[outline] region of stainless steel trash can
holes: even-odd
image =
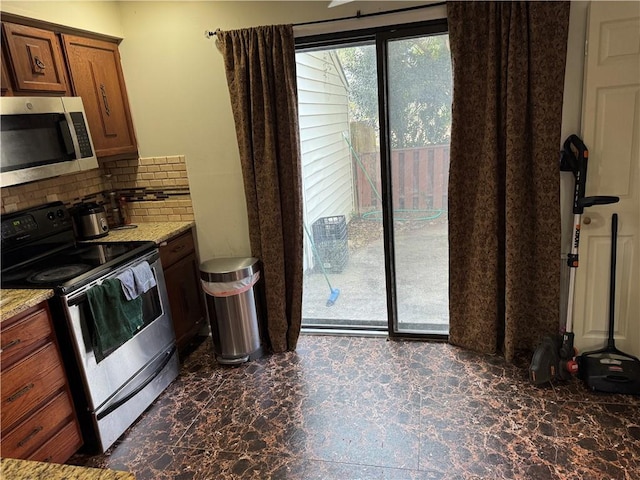
[[[259,260],[253,257],[214,258],[200,264],[201,283],[206,295],[206,301],[216,360],[222,364],[238,364],[259,358],[262,354],[259,326],[259,306],[257,290],[260,277]]]

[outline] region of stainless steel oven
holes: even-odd
[[[87,451],[103,452],[111,446],[120,436],[178,375],[179,365],[165,282],[157,246],[152,242],[77,243],[74,238],[71,219],[67,210],[60,202],[2,216],[2,288],[52,288],[56,294],[49,302],[57,335],[74,398]],[[139,265],[148,266],[155,285],[140,295],[141,321],[133,332],[97,355],[96,335],[100,334],[89,304],[90,290]]]
[[[103,276],[66,295],[62,295],[59,299],[67,323],[68,339],[73,350],[84,393],[81,409],[81,422],[85,427],[83,433],[87,441],[101,451],[106,450],[126,430],[177,375],[179,366],[165,283],[157,249],[107,273]],[[87,290],[144,261],[149,263],[157,285],[142,295],[143,324],[127,342],[108,352],[102,360],[97,358],[92,344],[93,324],[88,303]]]

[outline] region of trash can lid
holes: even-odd
[[[211,282],[223,282],[239,280],[243,279],[252,275],[258,270],[258,259],[254,257],[226,257],[212,259],[201,263],[200,268],[200,273],[201,279]]]

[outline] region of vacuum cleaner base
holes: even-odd
[[[640,362],[614,354],[602,352],[604,353],[588,353],[578,357],[579,365],[579,375],[584,381],[588,387],[595,391],[611,393],[628,394],[640,395]]]

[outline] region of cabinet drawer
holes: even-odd
[[[49,440],[28,457],[29,460],[49,462],[62,464],[78,450],[82,444],[81,436],[76,423],[71,421]]]
[[[66,377],[57,351],[53,343],[49,343],[28,357],[2,372],[1,399],[1,424],[3,432],[11,428],[27,413],[33,410],[48,397],[66,384]]]
[[[45,442],[71,418],[73,414],[73,410],[70,399],[65,390],[37,411],[32,416],[10,432],[9,434],[3,435],[0,456],[12,458],[27,458],[27,455]]]
[[[43,309],[23,318],[9,327],[3,330],[0,334],[0,339],[1,353],[0,360],[2,368],[10,365],[20,358],[27,355],[41,344],[48,342],[51,337],[52,331],[47,311]]]
[[[160,248],[160,255],[163,268],[166,268],[174,264],[179,259],[184,257],[195,250],[194,239],[191,231],[189,231],[184,234],[168,242],[168,244]]]

